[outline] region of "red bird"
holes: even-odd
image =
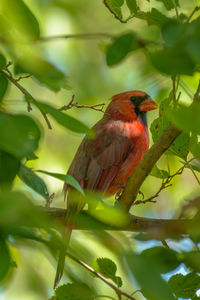
[[[96,134],[94,139],[89,139],[85,137],[80,145],[69,169],[67,174],[73,176],[80,184],[83,189],[99,191],[106,195],[113,195],[120,191],[136,168],[143,157],[149,146],[149,137],[146,119],[146,112],[157,108],[157,104],[151,99],[149,95],[141,91],[128,91],[116,95],[111,98],[111,101],[106,110],[103,117],[93,128]],[[67,206],[69,212],[67,216],[68,236],[67,240],[69,240],[73,225],[72,219],[74,214],[80,211],[84,205],[82,201],[75,204],[70,201],[70,192],[73,188],[65,183],[64,189],[66,194],[68,194],[68,202]],[[63,272],[65,257],[67,246],[61,252],[58,264],[55,285],[59,282]]]

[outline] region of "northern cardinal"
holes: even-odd
[[[75,178],[80,184],[83,189],[102,192],[105,195],[113,195],[120,191],[136,168],[143,157],[149,146],[149,137],[146,118],[146,112],[157,108],[157,104],[151,99],[149,95],[141,91],[128,91],[113,96],[101,120],[94,125],[95,139],[89,139],[85,137],[79,147],[67,173]],[[84,201],[72,202],[70,192],[74,189],[65,183],[64,190],[68,200],[67,206],[66,229],[66,245],[61,249],[54,286],[55,288],[62,277],[67,247],[73,227],[73,216],[81,210],[84,205]]]

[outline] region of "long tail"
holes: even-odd
[[[57,267],[56,274],[54,282],[54,289],[56,288],[60,281],[62,277],[64,269],[65,262],[65,258],[69,243],[73,228],[73,222],[74,210],[72,209],[68,209],[68,213],[66,217],[66,225],[65,229],[66,229],[63,235],[65,243],[60,250],[58,262]]]

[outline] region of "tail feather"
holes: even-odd
[[[74,212],[71,210],[68,214],[66,218],[66,229],[63,235],[65,243],[60,250],[57,267],[56,274],[54,282],[54,289],[57,287],[62,277],[64,271],[65,259],[66,254],[69,244],[69,243],[73,228],[73,218]]]

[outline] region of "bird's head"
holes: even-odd
[[[157,109],[157,105],[155,101],[146,93],[141,91],[127,91],[129,92],[125,92],[115,95],[111,98],[111,102],[109,106],[109,112],[119,114],[120,118],[128,120],[133,120],[141,116],[144,116],[146,112],[152,110]]]

